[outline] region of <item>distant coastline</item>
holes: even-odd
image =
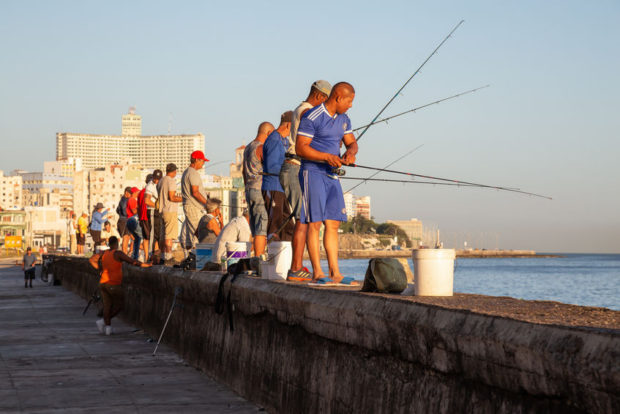
[[[484,250],[474,249],[470,250],[460,249],[456,249],[456,258],[542,258],[565,257],[560,254],[547,254],[549,253],[539,254],[532,250]],[[412,249],[396,250],[373,250],[369,249],[359,250],[352,250],[340,250],[338,255],[340,259],[359,259],[385,257],[404,258],[410,258],[412,254]],[[324,252],[321,252],[322,258],[324,258]]]

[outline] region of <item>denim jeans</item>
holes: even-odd
[[[296,221],[299,220],[301,208],[301,189],[299,179],[299,172],[301,166],[284,162],[281,169],[279,178],[285,194],[291,208],[291,212],[294,212]]]
[[[132,236],[134,237],[132,259],[138,260],[139,256],[139,252],[140,246],[142,239],[142,233],[139,224],[137,214],[127,220],[127,229]]]

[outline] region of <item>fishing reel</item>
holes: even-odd
[[[334,175],[341,177],[346,175],[346,171],[344,169],[340,168],[333,168],[331,172]]]

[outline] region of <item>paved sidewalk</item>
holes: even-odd
[[[33,288],[24,289],[22,268],[14,266],[15,260],[2,259],[0,263],[0,412],[48,412],[77,413],[82,412],[131,413],[195,413],[247,413],[260,411],[258,407],[246,401],[229,389],[189,366],[166,346],[160,345],[156,358],[151,355],[155,344],[143,333],[117,319],[113,320],[114,334],[108,337],[100,334],[94,323],[96,319],[94,306],[82,317],[85,300],[59,286],[46,286],[37,278]]]

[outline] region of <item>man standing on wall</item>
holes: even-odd
[[[168,265],[173,264],[172,255],[172,248],[173,240],[179,236],[178,225],[178,203],[183,201],[182,197],[176,194],[177,183],[176,185],[177,166],[173,163],[169,163],[166,167],[166,174],[160,183],[159,200],[159,211],[162,216],[164,224],[165,241],[164,248],[164,264]]]
[[[353,285],[353,278],[343,278],[338,268],[338,230],[340,223],[347,220],[343,194],[339,178],[332,170],[347,164],[354,163],[358,148],[352,129],[351,122],[346,113],[351,108],[356,92],[350,83],[341,82],[334,86],[326,102],[306,112],[299,125],[296,146],[297,153],[302,159],[300,174],[303,201],[300,216],[302,222],[309,223],[307,235],[307,245],[313,269],[313,280],[317,282],[333,282]],[[329,266],[329,277],[325,277],[320,266],[319,235],[321,224],[325,224],[324,244]],[[342,141],[346,147],[346,152],[340,157],[340,147]]]
[[[266,139],[275,129],[271,123],[267,122],[263,122],[259,126],[256,137],[244,150],[243,169],[243,177],[247,202],[250,216],[250,226],[254,240],[254,250],[255,256],[261,256],[265,251],[267,231],[268,217],[261,191],[263,170],[262,165],[263,158],[262,151],[262,146]]]
[[[127,213],[127,202],[131,197],[131,187],[125,187],[123,195],[119,201],[116,211],[119,217],[117,222],[117,226],[118,232],[122,239],[122,251],[128,255],[128,246],[130,239],[129,233],[126,228],[128,218]]]
[[[77,219],[77,255],[84,255],[84,248],[86,239],[86,235],[88,228],[88,216],[86,212],[83,212],[81,216]]]
[[[298,127],[302,116],[306,111],[323,103],[328,97],[331,91],[332,87],[330,83],[324,80],[318,80],[312,84],[308,97],[293,112],[293,117],[291,125],[291,132],[289,137],[290,145],[287,151],[285,160],[280,171],[280,182],[283,188],[291,209],[294,214],[295,222],[294,236],[292,241],[293,257],[288,277],[289,280],[304,280],[312,276],[303,267],[303,255],[306,244],[307,228],[307,224],[300,222],[301,200],[301,190],[299,178],[299,173],[301,162],[301,158],[297,155],[295,150]]]
[[[197,243],[196,231],[206,208],[207,196],[203,186],[202,179],[199,172],[208,161],[202,151],[195,151],[191,154],[189,167],[184,171],[181,181],[181,186],[185,218],[179,238],[182,247],[191,254],[191,251]]]

